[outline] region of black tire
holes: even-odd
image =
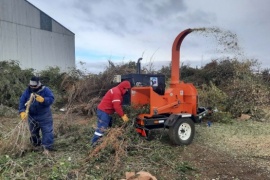
[[[169,128],[169,134],[170,140],[171,140],[173,144],[178,145],[188,145],[192,143],[195,133],[195,126],[193,120],[189,118],[181,118],[177,120],[174,125]]]

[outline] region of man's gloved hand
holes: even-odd
[[[21,112],[20,114],[21,120],[25,120],[27,116],[28,115],[24,112]]]
[[[37,94],[35,96],[36,101],[40,102],[40,103],[44,102],[44,98],[41,96]]]
[[[129,119],[125,113],[122,117],[121,117],[124,122],[128,122],[129,120]]]

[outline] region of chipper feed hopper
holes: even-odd
[[[194,137],[195,131],[195,123],[200,121],[200,117],[204,115],[206,111],[206,109],[198,111],[198,100],[197,91],[193,84],[181,82],[179,76],[180,60],[180,47],[183,40],[188,34],[192,32],[192,29],[187,29],[183,31],[176,37],[172,46],[171,75],[170,86],[166,89],[164,94],[162,96],[154,91],[152,86],[148,86],[138,87],[135,86],[131,88],[131,105],[135,108],[146,107],[148,108],[148,112],[144,114],[139,114],[136,120],[136,131],[143,136],[148,137],[151,129],[162,128],[168,128],[170,140],[177,145],[187,145],[191,143]]]

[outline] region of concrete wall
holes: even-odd
[[[75,35],[69,30],[37,8],[25,0],[0,0],[0,61],[7,60],[15,60],[19,61],[21,68],[32,68],[38,71],[57,66],[61,68],[62,71],[67,71],[71,68],[75,68]],[[51,20],[51,29],[47,30],[42,29],[41,24],[41,14],[47,16],[47,19]]]

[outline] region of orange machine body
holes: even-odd
[[[131,90],[131,105],[134,107],[138,107],[146,105],[149,107],[149,112],[145,114],[140,114],[137,119],[137,123],[143,126],[145,122],[143,119],[156,117],[163,114],[190,114],[193,116],[197,116],[197,91],[193,84],[189,83],[179,82],[180,54],[180,47],[182,42],[186,35],[193,31],[191,29],[187,29],[179,34],[175,39],[172,48],[171,78],[170,87],[166,89],[164,95],[160,95],[155,92],[151,86],[143,87],[133,87]],[[142,133],[140,129],[136,129],[140,133]]]
[[[190,83],[186,83],[180,82],[178,87],[170,88],[166,89],[165,93],[164,95],[160,95],[153,91],[152,87],[133,87],[131,91],[131,102],[133,106],[138,107],[145,105],[149,105],[149,114],[142,114],[138,116],[147,117],[153,117],[154,115],[165,114],[190,113],[188,114],[196,115],[197,111],[197,91],[195,87],[191,84]]]

